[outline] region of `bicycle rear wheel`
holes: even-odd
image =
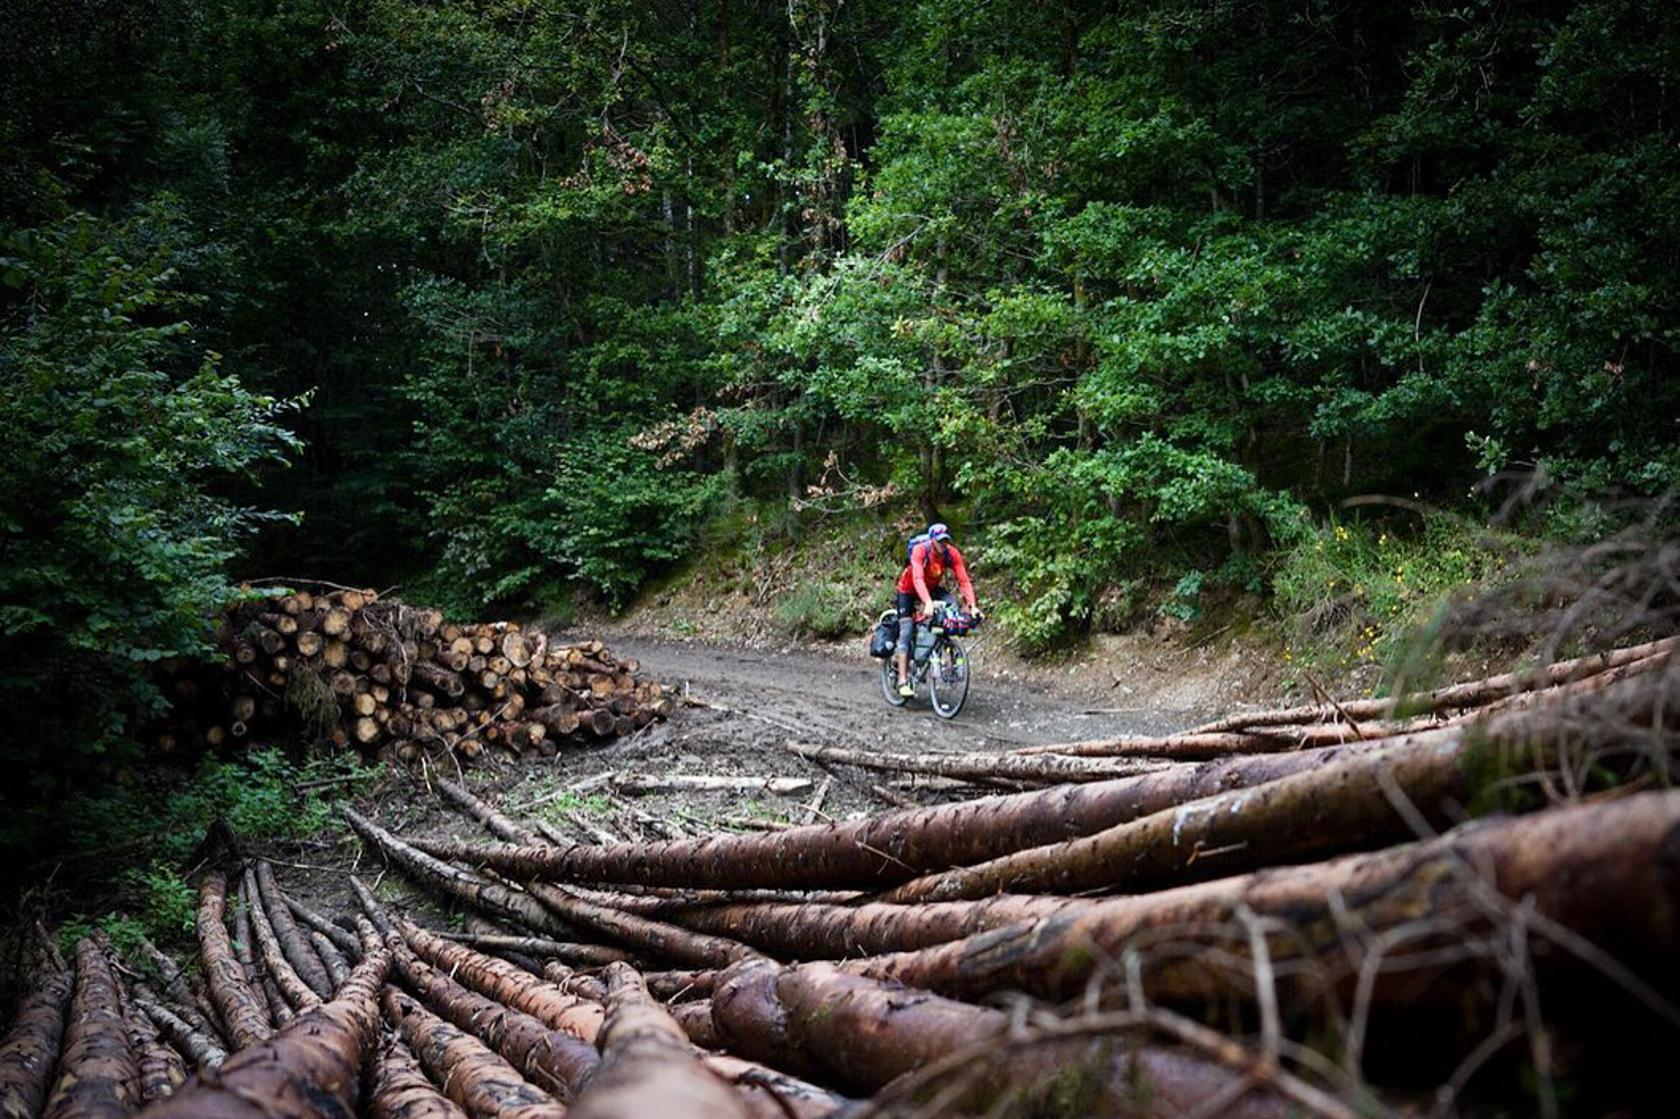
[[[904,706],[908,702],[908,698],[900,695],[897,689],[897,674],[893,657],[881,658],[880,665],[880,676],[882,691],[887,702],[896,707]]]
[[[968,695],[970,679],[968,658],[961,644],[953,638],[943,637],[933,649],[928,668],[931,704],[936,716],[945,719],[954,718],[961,710]]]

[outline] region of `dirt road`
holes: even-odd
[[[1088,689],[1058,688],[1052,680],[1025,680],[989,665],[982,644],[974,658],[975,674],[968,703],[954,721],[935,718],[924,694],[903,708],[890,708],[881,695],[877,664],[860,649],[744,649],[606,633],[604,637],[617,655],[637,658],[643,674],[665,681],[688,698],[668,720],[610,744],[565,751],[555,760],[537,767],[516,766],[504,791],[510,803],[541,800],[554,789],[590,790],[603,774],[678,774],[806,779],[810,783],[794,794],[718,791],[659,794],[636,798],[636,807],[652,816],[696,822],[743,816],[798,820],[820,818],[802,810],[818,786],[824,787],[822,815],[835,817],[881,810],[885,802],[871,786],[886,785],[923,801],[941,800],[948,783],[846,766],[822,766],[788,753],[789,740],[886,752],[1003,750],[1022,745],[1176,729],[1192,724],[1207,712],[1154,706],[1119,709],[1094,708]]]
[[[954,721],[935,718],[924,694],[903,708],[892,708],[883,700],[878,681],[878,663],[857,650],[851,656],[831,648],[764,651],[621,637],[610,642],[617,653],[638,658],[645,672],[686,689],[695,699],[733,709],[743,719],[824,744],[922,750],[1006,749],[1010,747],[1134,733],[1156,733],[1186,727],[1206,712],[1149,706],[1098,708],[1074,689],[1057,689],[1048,683],[1001,676],[989,668],[983,644],[974,651],[974,677],[968,702]]]

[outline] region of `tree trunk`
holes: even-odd
[[[356,1115],[362,1068],[378,1039],[378,1012],[375,999],[390,961],[383,951],[368,952],[335,999],[306,1011],[266,1043],[230,1055],[212,1077],[195,1076],[169,1099],[147,1111],[147,1119],[351,1119]]]
[[[107,958],[91,938],[84,938],[76,945],[76,978],[65,1031],[58,1078],[43,1112],[43,1119],[124,1119],[142,1104],[139,1065],[132,1044],[120,990]]]
[[[573,1119],[636,1119],[641,1116],[678,1115],[709,1119],[748,1119],[749,1113],[740,1096],[696,1059],[686,1036],[670,1015],[651,998],[639,974],[627,964],[615,963],[605,969],[608,1011],[601,1035],[602,1067],[572,1108]]]

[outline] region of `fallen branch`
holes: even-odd
[[[851,765],[870,769],[922,774],[964,780],[996,779],[1045,783],[1095,781],[1147,773],[1169,767],[1172,762],[1109,758],[1081,758],[1048,754],[1030,757],[1017,754],[957,753],[891,754],[833,746],[818,746],[789,741],[786,750],[807,760]]]
[[[809,778],[671,774],[667,775],[621,774],[613,778],[611,785],[615,791],[628,795],[643,795],[676,792],[762,792],[786,796],[809,791],[816,782]]]

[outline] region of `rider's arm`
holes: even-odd
[[[950,564],[962,596],[971,612],[978,610],[974,590],[966,569],[962,555],[955,545],[948,545],[948,551],[950,558]]]
[[[914,589],[920,601],[923,614],[931,611],[932,599],[926,582],[925,571],[927,554],[931,545],[924,543],[912,549],[910,560],[910,567]]]

